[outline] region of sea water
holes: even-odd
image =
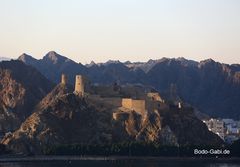
[[[117,160],[113,161],[111,160],[101,161],[95,160],[97,161],[91,160],[92,161],[84,160],[77,160],[75,161],[43,161],[23,162],[10,162],[0,163],[0,167],[240,167],[240,163],[234,163],[214,162],[208,162],[202,161],[204,162],[198,161],[177,161],[171,160],[167,161],[149,160]]]

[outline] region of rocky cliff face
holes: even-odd
[[[118,129],[116,135],[115,133],[117,139],[122,141],[126,140],[126,137],[133,139],[137,141],[148,142],[157,142],[163,145],[172,145],[176,146],[181,145],[181,146],[188,145],[221,145],[223,142],[219,137],[208,130],[205,124],[201,121],[197,119],[191,108],[180,109],[172,108],[167,110],[150,113],[146,116],[140,115],[132,111],[124,112],[118,112],[116,116],[117,118],[114,123],[116,129]],[[118,132],[124,132],[123,134]]]
[[[16,129],[20,123],[22,121],[31,114],[34,107],[52,88],[53,84],[49,81],[41,74],[32,67],[26,65],[19,61],[6,61],[0,63],[0,111],[1,113],[0,118],[2,121],[0,122],[1,132],[7,132]]]
[[[36,108],[34,113],[29,117],[26,120],[17,131],[12,134],[5,137],[2,142],[17,152],[22,152],[27,153],[31,152],[36,153],[41,153],[43,149],[49,146],[57,144],[82,143],[94,143],[96,144],[101,143],[105,143],[111,141],[111,127],[110,125],[111,119],[110,115],[105,112],[99,112],[94,108],[88,105],[87,105],[86,101],[72,94],[72,90],[62,85],[58,85],[54,90],[39,103]]]
[[[50,93],[36,106],[33,114],[27,118],[20,128],[13,133],[6,135],[2,141],[3,144],[5,144],[16,152],[42,154],[43,150],[49,146],[61,144],[93,144],[114,143],[125,141],[157,142],[166,145],[196,144],[215,145],[219,145],[223,143],[220,138],[208,131],[206,126],[194,117],[194,115],[188,112],[170,111],[161,112],[157,111],[143,115],[137,113],[126,109],[105,107],[101,105],[96,105],[91,99],[78,97],[71,92],[73,91],[69,86],[65,86],[60,84]]]
[[[129,110],[125,109],[124,111],[117,111],[114,113],[113,126],[113,140],[117,140],[114,142],[125,141],[135,141],[150,142],[159,141],[159,134],[161,130],[161,120],[159,114],[149,113],[149,116],[144,116],[134,111]],[[153,119],[152,120],[148,117],[152,117]]]

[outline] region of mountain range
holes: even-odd
[[[17,59],[28,65],[32,66],[42,73],[46,78],[53,82],[58,83],[62,73],[65,73],[69,78],[69,83],[73,85],[75,75],[80,74],[85,75],[92,83],[103,84],[112,84],[116,82],[122,84],[132,83],[150,86],[162,93],[170,98],[173,93],[202,112],[212,117],[233,118],[240,119],[240,68],[240,64],[234,64],[230,65],[217,62],[211,59],[204,60],[199,62],[182,58],[171,59],[167,58],[163,58],[158,60],[150,60],[147,62],[140,62],[130,63],[132,62],[109,61],[105,63],[92,63],[85,65],[73,61],[53,51],[51,51],[44,56],[43,58],[38,60],[27,54],[23,54]]]

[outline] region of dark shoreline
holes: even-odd
[[[21,157],[0,157],[0,163],[15,162],[31,162],[50,161],[132,161],[136,160],[143,161],[180,161],[178,162],[185,161],[191,161],[198,162],[196,161],[203,162],[235,162],[240,163],[240,157],[232,157],[226,158],[228,157],[223,158],[205,157],[139,157],[119,156],[110,156],[106,157],[100,156],[23,156]]]

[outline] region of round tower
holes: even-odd
[[[84,96],[84,80],[83,76],[79,75],[76,75],[75,86],[75,92],[74,90],[75,94],[82,96]]]
[[[61,84],[66,85],[67,83],[67,76],[64,74],[62,74],[61,79]]]

